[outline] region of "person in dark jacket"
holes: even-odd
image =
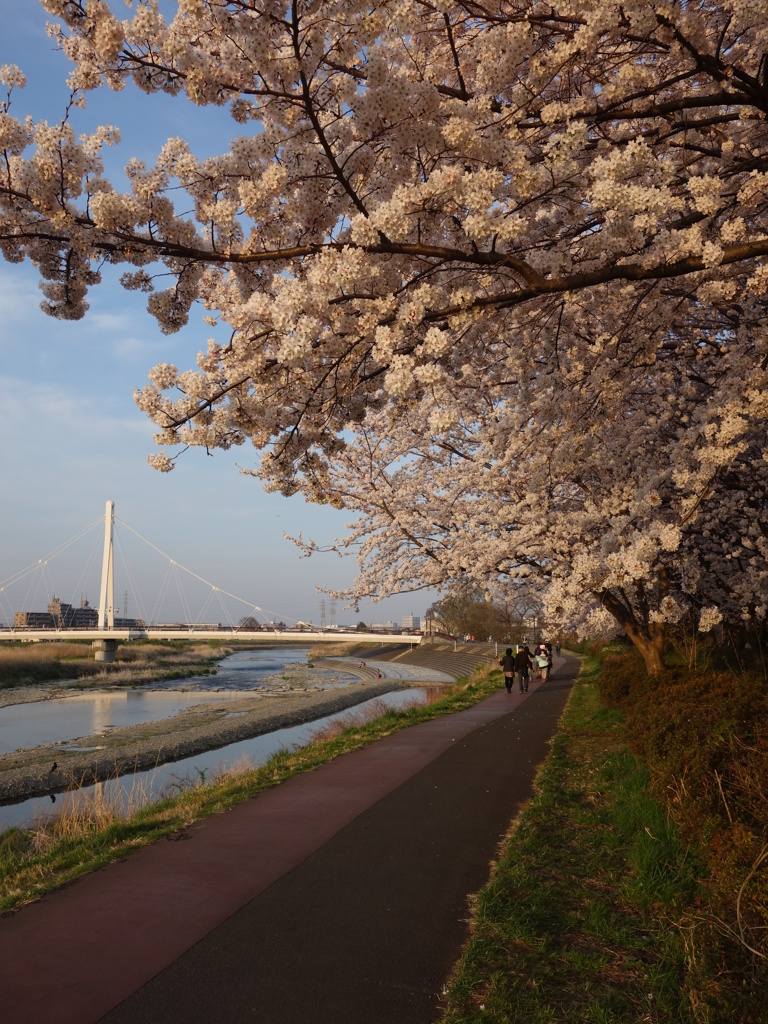
[[[516,660],[511,648],[507,648],[504,655],[499,661],[503,671],[505,685],[508,693],[511,693],[516,667]]]
[[[528,692],[531,663],[530,653],[527,647],[520,645],[518,651],[515,657],[515,666],[517,674],[520,692]]]

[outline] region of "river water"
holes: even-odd
[[[112,694],[84,695],[0,709],[0,750],[4,751],[63,741],[117,727],[172,716],[187,707],[209,700],[238,699],[241,692],[267,685],[265,679],[287,665],[306,664],[306,647],[276,651],[249,651],[222,660],[216,677],[202,677],[202,688],[186,693],[179,691],[163,692],[175,683],[157,684],[157,689],[128,691]],[[71,793],[40,797],[0,806],[0,830],[16,825],[28,825],[41,818],[53,816],[80,801],[106,801],[127,815],[144,803],[155,801],[246,761],[254,767],[264,763],[277,751],[303,746],[324,726],[362,714],[374,706],[399,707],[424,701],[425,691],[417,687],[405,690],[393,691],[336,714],[234,743],[146,771],[134,773]],[[224,687],[226,692],[215,692],[214,687]]]
[[[220,702],[239,698],[240,694],[232,691],[251,691],[266,687],[268,676],[273,676],[288,665],[307,664],[307,648],[287,648],[282,650],[257,650],[238,653],[222,660],[219,664],[216,675],[195,677],[183,682],[178,680],[158,682],[141,689],[79,694],[59,699],[10,706],[0,709],[0,754],[24,748],[66,741],[103,732],[111,729],[174,716],[188,707],[210,701]]]

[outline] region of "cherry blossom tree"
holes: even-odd
[[[45,308],[52,316],[80,318],[105,263],[125,265],[124,286],[143,291],[162,332],[176,331],[199,302],[214,333],[192,371],[157,365],[136,399],[158,427],[158,469],[173,467],[172,445],[226,448],[250,441],[259,454],[253,473],[269,488],[348,508],[359,516],[337,545],[358,552],[360,570],[350,598],[428,587],[508,591],[522,581],[543,581],[548,621],[587,631],[620,627],[636,642],[651,673],[661,672],[666,629],[687,614],[705,631],[720,623],[765,634],[768,587],[768,515],[766,286],[768,282],[768,4],[763,0],[594,0],[580,3],[314,0],[180,0],[167,20],[156,0],[137,0],[119,21],[116,2],[41,0],[61,24],[51,31],[72,62],[72,103],[84,104],[90,89],[135,86],[225,107],[240,131],[226,154],[199,161],[181,138],[169,139],[153,166],[129,162],[130,193],[119,194],[105,177],[101,151],[120,137],[110,126],[77,139],[68,117],[47,125],[13,117],[10,92],[24,84],[19,68],[1,68],[9,93],[0,113],[0,247],[8,260],[32,259],[42,278]]]

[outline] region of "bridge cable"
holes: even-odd
[[[71,606],[76,608],[77,592],[80,591],[82,596],[82,588],[85,584],[88,573],[97,565],[96,561],[101,541],[101,538],[98,534],[95,539],[89,555],[81,572],[73,595],[71,599]]]
[[[172,569],[171,565],[168,564],[162,581],[157,591],[157,594],[150,618],[147,622],[148,626],[152,622],[158,622],[159,618],[160,610],[163,604],[169,585]]]
[[[146,609],[134,575],[122,545],[121,539],[119,535],[119,531],[115,531],[113,535],[113,542],[119,556],[121,564],[126,576],[131,594],[137,606],[139,616],[131,616],[135,619],[140,618],[144,623],[146,627],[150,621],[146,614]]]
[[[0,580],[0,589],[19,581],[38,569],[44,564],[56,557],[74,543],[80,539],[97,526],[103,526],[104,516],[102,516],[69,540],[63,543],[42,558],[26,567],[18,571],[4,580]]]
[[[180,568],[176,562],[172,560],[171,567],[177,594],[180,600],[184,616],[184,621],[193,625],[193,618],[186,594],[181,582],[178,570]]]
[[[184,571],[195,579],[216,591],[264,615],[273,614],[268,610],[260,607],[247,600],[218,587],[214,584],[199,575],[192,570],[180,564],[146,538],[124,521],[115,516],[115,520],[123,526],[168,561],[171,565]],[[288,616],[284,617],[294,622],[301,621]]]

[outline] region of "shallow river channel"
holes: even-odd
[[[242,693],[263,688],[267,677],[273,676],[287,665],[304,665],[307,661],[307,648],[287,648],[281,651],[269,650],[240,652],[221,661],[214,676],[193,677],[187,682],[178,680],[148,684],[148,688],[122,690],[95,694],[85,693],[54,700],[15,705],[0,709],[0,754],[20,749],[70,740],[99,733],[107,730],[171,717],[189,707],[210,701],[220,703],[228,699],[238,700]]]
[[[305,647],[278,651],[248,651],[221,661],[216,677],[194,679],[195,690],[186,692],[166,688],[176,684],[156,684],[150,689],[79,695],[62,699],[0,708],[0,752],[65,741],[115,728],[173,716],[186,708],[210,700],[240,699],[243,691],[264,687],[266,678],[289,664],[306,664],[307,652]],[[424,701],[424,690],[417,688],[393,691],[339,713],[293,727],[281,729],[160,766],[64,794],[29,799],[0,807],[0,830],[15,825],[27,825],[43,817],[52,816],[80,801],[105,801],[127,814],[137,807],[209,778],[218,772],[245,762],[257,767],[279,750],[304,746],[318,730],[333,722],[357,716],[374,704],[396,707]]]

